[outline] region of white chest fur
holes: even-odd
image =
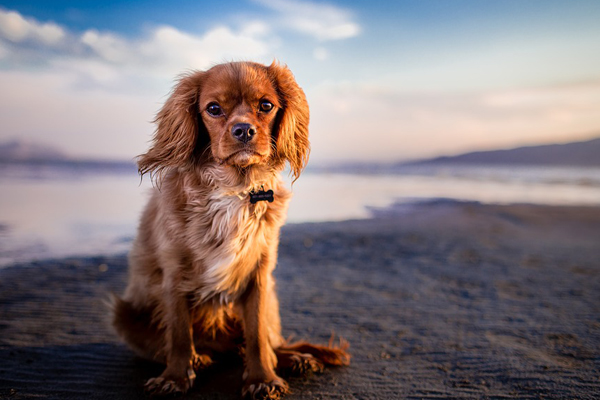
[[[186,228],[193,259],[194,272],[186,284],[188,290],[194,293],[197,300],[202,302],[212,298],[226,304],[238,297],[243,291],[268,248],[273,237],[273,231],[278,230],[284,221],[290,195],[287,190],[276,190],[277,199],[274,205],[263,200],[251,205],[247,192],[227,192],[220,190],[190,198],[188,205],[194,217],[188,221]]]

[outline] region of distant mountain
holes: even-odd
[[[23,164],[28,165],[49,165],[61,168],[79,168],[112,171],[135,171],[136,167],[134,161],[118,161],[95,159],[90,159],[70,157],[58,148],[24,140],[15,140],[10,142],[0,143],[0,166],[5,165]]]
[[[472,152],[454,156],[446,156],[429,159],[391,163],[365,162],[349,162],[340,164],[315,166],[309,165],[308,169],[313,172],[364,174],[369,175],[401,172],[407,167],[413,166],[458,165],[501,165],[510,166],[523,165],[593,167],[600,167],[600,137],[592,140],[562,144],[558,144],[531,146],[510,149]]]
[[[20,162],[29,161],[60,161],[68,159],[64,152],[52,147],[23,140],[16,140],[0,144],[0,160],[5,162],[16,161]]]
[[[564,166],[600,166],[600,137],[592,140],[562,144],[558,144],[531,146],[502,150],[483,151],[473,152],[455,156],[447,156],[407,163],[411,165],[420,164],[492,164],[515,165],[541,165]],[[406,163],[396,164],[398,166],[408,164]]]

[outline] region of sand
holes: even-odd
[[[441,201],[377,212],[372,220],[290,225],[283,230],[277,274],[284,334],[326,343],[333,331],[350,342],[353,359],[349,367],[326,370],[323,374],[289,380],[293,392],[287,399],[493,399],[600,398],[600,208],[517,205],[499,206]],[[143,381],[160,373],[162,367],[136,358],[112,333],[104,302],[110,292],[122,292],[126,278],[126,256],[103,256],[38,262],[0,269],[0,399],[143,399]],[[241,364],[235,361],[215,367],[200,375],[186,399],[237,399],[241,388]]]

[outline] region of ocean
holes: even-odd
[[[51,258],[123,253],[128,251],[135,233],[138,221],[152,185],[149,178],[141,179],[133,166],[110,168],[98,165],[7,164],[0,166],[0,266]],[[557,205],[600,205],[600,168],[566,168],[519,166],[479,166],[429,165],[401,167],[392,173],[330,172],[306,171],[292,187],[294,195],[288,215],[288,223],[316,222],[368,218],[376,211],[400,204],[405,205],[400,209],[407,210],[413,204],[443,199],[501,204],[523,203]]]

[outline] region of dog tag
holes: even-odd
[[[274,194],[273,190],[268,190],[266,191],[263,189],[260,190],[254,193],[254,191],[250,192],[250,201],[253,205],[260,201],[264,201],[273,202],[274,200]]]

